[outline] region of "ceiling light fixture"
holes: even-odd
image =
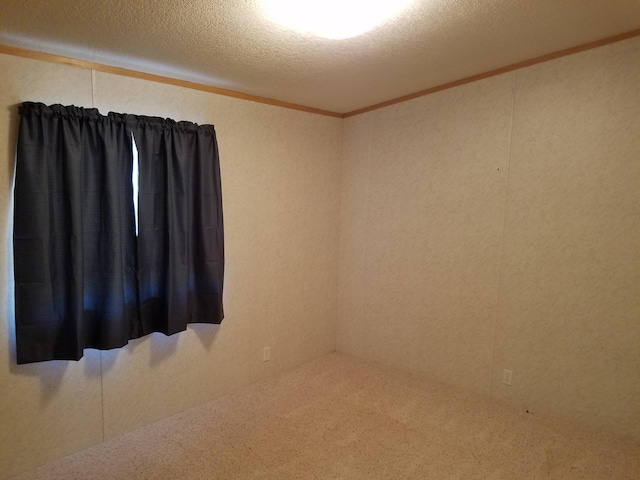
[[[268,18],[288,28],[301,32],[329,39],[344,39],[354,37],[370,30],[396,15],[407,6],[413,0],[261,0],[262,7]]]

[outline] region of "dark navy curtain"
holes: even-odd
[[[157,331],[169,335],[184,330],[188,322],[219,323],[223,318],[222,289],[224,258],[220,177],[217,144],[213,126],[129,115],[127,121],[133,133],[138,151],[140,175],[138,252],[140,289],[140,319],[138,336]]]
[[[76,360],[82,357],[84,348],[110,349],[125,345],[129,340],[155,331],[172,334],[182,330],[191,322],[220,323],[223,317],[222,300],[224,256],[221,190],[217,144],[213,126],[157,118],[114,113],[104,116],[94,109],[24,102],[21,107],[14,196],[14,250],[17,362],[25,363],[57,359]],[[140,171],[139,226],[136,234],[132,182],[133,152],[132,135],[137,145]]]

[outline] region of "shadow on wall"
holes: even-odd
[[[179,332],[170,336],[167,336],[161,333],[156,332],[149,335],[151,344],[150,357],[150,366],[154,367],[170,359],[177,351],[181,336],[184,332]],[[213,347],[221,325],[211,324],[189,324],[187,329],[193,331],[198,337],[202,344],[209,353]]]

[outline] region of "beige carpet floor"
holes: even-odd
[[[274,379],[249,386],[237,392],[72,455],[20,476],[15,480],[106,479],[406,479],[590,479],[640,479],[640,442],[579,429],[563,422],[505,407],[427,380],[334,353]]]

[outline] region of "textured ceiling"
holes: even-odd
[[[8,45],[161,75],[340,113],[344,113],[501,67],[640,28],[640,0],[415,0],[405,12],[369,33],[347,40],[328,40],[297,33],[275,26],[262,16],[256,0],[0,0],[0,44]]]

